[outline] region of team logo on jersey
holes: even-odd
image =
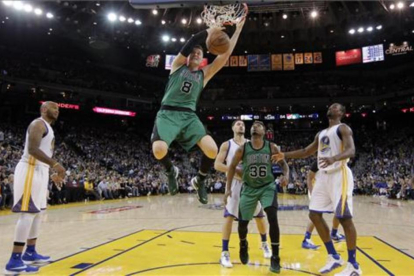
[[[331,147],[330,149],[330,141],[328,136],[324,136],[320,139],[320,143],[319,150],[322,154],[323,153],[330,151]]]

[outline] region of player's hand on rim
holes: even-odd
[[[276,163],[284,159],[285,159],[285,157],[284,153],[280,152],[276,154],[273,154],[271,158],[271,159],[273,163]]]

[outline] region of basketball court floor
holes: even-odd
[[[42,230],[38,248],[40,253],[51,255],[55,261],[41,268],[40,275],[272,275],[269,271],[269,260],[264,259],[259,248],[260,239],[253,221],[249,226],[250,264],[242,265],[238,258],[238,248],[237,223],[233,226],[233,234],[230,243],[230,253],[235,268],[227,269],[220,266],[222,214],[222,195],[211,196],[208,206],[201,206],[194,195],[154,196],[112,201],[78,203],[52,207],[47,212],[43,219]],[[365,275],[414,275],[414,202],[396,201],[380,198],[359,196],[355,198],[355,221],[359,236],[357,256]],[[318,275],[318,269],[325,263],[326,253],[323,247],[316,251],[305,250],[300,247],[307,222],[307,209],[308,201],[307,196],[279,195],[279,221],[281,229],[281,263],[283,267],[280,275]],[[2,270],[10,255],[17,216],[4,210],[0,215],[0,261]],[[345,259],[347,259],[346,243],[340,243],[335,246]],[[316,244],[322,244],[315,231],[312,237]],[[331,221],[332,216],[325,216]]]

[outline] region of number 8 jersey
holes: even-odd
[[[204,87],[204,74],[202,70],[192,71],[185,65],[184,65],[170,75],[168,83],[161,104],[164,105],[186,108],[196,111],[196,106],[201,93]]]
[[[251,142],[246,142],[244,148],[243,161],[243,183],[253,188],[259,188],[271,184],[275,180],[272,172],[271,153],[271,145],[269,141],[265,140],[262,148],[257,150],[253,148]]]

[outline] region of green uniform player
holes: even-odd
[[[243,173],[242,177],[243,183],[239,206],[239,228],[238,226],[240,241],[240,259],[243,264],[247,264],[249,260],[247,236],[249,222],[252,218],[258,202],[260,202],[266,213],[269,224],[269,232],[271,240],[272,250],[272,255],[270,269],[271,272],[280,273],[279,245],[280,235],[277,217],[277,191],[274,177],[272,171],[272,166],[271,155],[279,153],[279,149],[274,143],[264,140],[265,131],[265,127],[263,123],[259,121],[255,121],[251,129],[252,139],[237,150],[228,171],[227,180],[227,191],[225,195],[225,202],[228,196],[231,196],[231,186],[237,165],[242,161],[243,167]],[[279,163],[283,170],[284,175],[281,180],[282,185],[286,185],[289,172],[288,164],[282,159]]]
[[[202,91],[211,78],[223,67],[229,58],[237,42],[244,24],[245,20],[243,19],[236,25],[236,29],[230,41],[230,46],[226,53],[218,55],[212,63],[201,69],[198,68],[203,58],[203,48],[197,44],[204,42],[214,32],[219,31],[215,28],[211,28],[194,35],[184,46],[173,62],[168,83],[166,87],[164,96],[161,103],[161,108],[157,114],[151,139],[153,153],[156,159],[164,165],[168,179],[169,189],[170,194],[174,196],[178,191],[177,179],[179,174],[179,169],[173,165],[168,155],[168,151],[170,144],[174,141],[178,142],[185,150],[189,151],[193,149],[197,146],[202,150],[203,155],[198,173],[191,181],[192,186],[197,190],[197,194],[199,201],[203,204],[207,204],[208,200],[206,188],[204,184],[205,179],[216,158],[218,149],[216,144],[211,136],[207,135],[206,130],[196,114],[197,103]]]

